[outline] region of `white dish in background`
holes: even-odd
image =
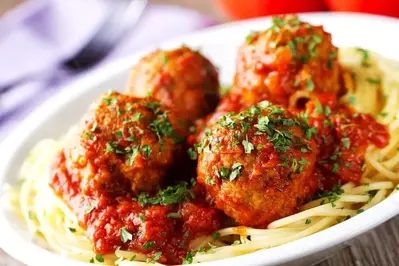
[[[70,126],[76,123],[86,110],[88,106],[100,93],[111,89],[124,90],[129,69],[140,57],[145,51],[133,56],[116,62],[95,71],[70,85],[35,111],[12,132],[0,145],[0,186],[6,182],[15,186],[21,164],[34,144],[45,137],[57,138],[64,134]],[[309,265],[311,261],[319,260],[323,256],[330,254],[330,249],[380,224],[399,213],[399,192],[370,209],[344,222],[312,235],[284,245],[229,259],[200,264],[204,266],[219,265],[273,265],[286,264],[299,265],[303,263]],[[349,13],[315,13],[300,16],[305,20],[317,25],[322,24],[328,32],[332,33],[334,43],[338,46],[360,46],[374,51],[384,56],[399,60],[399,39],[395,39],[395,33],[399,32],[399,20],[382,17]],[[179,46],[183,43],[194,48],[199,48],[216,65],[220,68],[220,75],[222,83],[230,83],[234,72],[235,58],[238,46],[245,40],[245,36],[252,30],[259,30],[267,28],[270,24],[270,18],[261,18],[252,20],[222,25],[168,42],[159,47],[170,48]],[[91,264],[66,259],[42,248],[32,242],[23,221],[5,209],[0,207],[0,247],[12,256],[26,264],[33,265],[63,265],[74,266]]]

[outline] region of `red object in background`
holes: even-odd
[[[233,20],[250,18],[276,14],[305,12],[320,11],[326,10],[323,0],[254,0],[215,0],[216,3],[220,8],[229,18]]]
[[[333,11],[346,11],[361,12],[370,13],[398,17],[399,15],[399,0],[380,0],[376,1],[372,0],[325,0],[326,5]]]

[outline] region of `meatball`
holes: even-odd
[[[194,131],[192,135],[190,135],[188,139],[188,143],[193,144],[200,142],[206,131],[208,127],[209,127],[215,123],[224,115],[228,113],[237,113],[245,109],[241,100],[241,95],[235,94],[228,94],[222,98],[220,102],[215,111],[206,117],[202,119],[198,119],[195,123]]]
[[[300,98],[298,94],[307,98],[311,98],[312,94],[320,92],[327,92],[336,94],[340,92],[340,68],[337,58],[337,48],[331,43],[331,35],[323,30],[323,26],[313,26],[308,23],[300,21],[296,15],[273,17],[273,23],[272,27],[262,32],[252,32],[246,39],[246,43],[241,46],[238,53],[234,86],[232,92],[242,93],[243,99],[249,104],[254,104],[262,100],[268,100],[275,104],[281,104],[287,106],[290,101],[290,97]]]
[[[314,193],[317,188],[317,178],[313,174],[316,158],[317,147],[314,139],[314,129],[308,127],[300,118],[281,108],[264,101],[236,115],[225,115],[214,125],[210,129],[197,148],[199,155],[197,172],[198,176],[198,182],[205,185],[209,198],[216,206],[242,225],[264,228],[272,221],[295,213],[304,201]]]
[[[140,99],[114,92],[110,92],[103,95],[92,105],[90,110],[83,119],[83,127],[76,144],[66,150],[66,156],[74,167],[70,167],[81,179],[80,185],[84,195],[92,195],[99,191],[116,194],[125,191],[125,187],[131,187],[132,192],[136,194],[142,191],[153,191],[161,185],[162,178],[173,163],[174,157],[180,148],[181,140],[177,120],[169,110],[153,99]]]
[[[139,62],[131,71],[127,93],[137,97],[144,97],[150,94],[156,99],[173,110],[181,121],[186,126],[187,132],[189,127],[195,120],[208,114],[214,110],[219,100],[219,89],[218,72],[211,62],[197,51],[194,51],[187,47],[183,47],[169,51],[157,50],[142,58]]]

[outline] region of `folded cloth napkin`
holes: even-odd
[[[12,85],[11,89],[0,95],[0,138],[10,131],[13,126],[44,100],[58,91],[60,87],[75,78],[74,74],[62,67],[61,63],[76,53],[83,47],[106,17],[107,7],[106,1],[92,0],[73,0],[69,1],[61,0],[30,0],[3,16],[0,20],[0,88]],[[106,63],[128,55],[137,50],[164,40],[215,24],[214,20],[195,11],[176,6],[162,5],[150,5],[146,9],[137,26],[130,30],[123,39],[115,48],[100,64]]]

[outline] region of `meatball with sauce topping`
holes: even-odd
[[[81,187],[84,194],[91,195],[100,191],[117,194],[129,185],[134,193],[145,191],[153,191],[162,184],[162,179],[173,162],[175,154],[179,150],[181,138],[179,132],[177,120],[169,110],[165,108],[157,101],[150,99],[140,99],[120,94],[116,92],[110,92],[103,95],[91,106],[91,110],[85,116],[82,130],[77,145],[66,150],[66,156],[74,166],[70,169],[76,169],[82,180]]]
[[[188,133],[188,128],[195,120],[208,114],[214,110],[219,100],[219,89],[218,72],[211,62],[197,51],[194,51],[187,47],[183,47],[169,51],[157,50],[142,58],[138,63],[131,71],[127,93],[137,97],[144,97],[150,94],[156,99],[174,111],[180,122],[184,124]]]
[[[337,58],[337,48],[331,43],[331,35],[323,30],[323,26],[313,26],[308,23],[300,21],[296,15],[273,17],[271,28],[261,32],[254,32],[247,36],[246,41],[239,49],[233,91],[235,93],[242,93],[243,99],[250,104],[254,104],[262,100],[268,100],[275,104],[296,104],[296,100],[290,100],[291,96],[295,99],[303,98],[311,98],[312,93],[327,92],[335,94],[340,93],[340,69]]]
[[[317,187],[317,180],[313,172],[316,159],[317,147],[313,137],[313,132],[303,121],[286,110],[276,107],[265,101],[236,115],[227,114],[208,130],[201,142],[197,147],[199,155],[197,173],[198,171],[198,182],[205,185],[209,198],[216,206],[242,225],[264,228],[272,221],[295,213],[304,201],[314,193]]]
[[[228,94],[222,98],[220,102],[215,111],[206,117],[202,119],[198,119],[195,123],[194,130],[193,134],[188,137],[188,143],[192,145],[200,141],[204,135],[204,134],[208,127],[209,127],[215,123],[224,115],[228,113],[233,113],[231,112],[237,113],[248,108],[250,106],[244,106],[241,99],[241,95],[235,94]]]

